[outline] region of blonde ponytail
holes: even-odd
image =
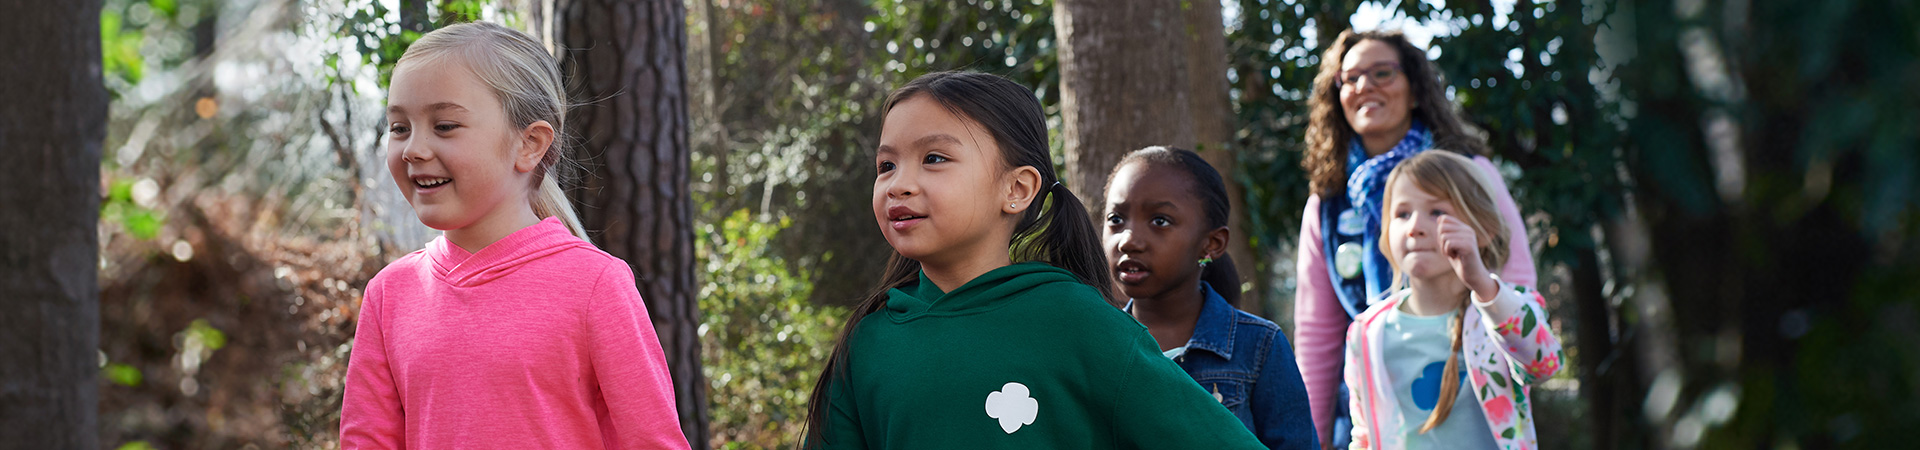
[[[566,134],[565,117],[569,107],[557,60],[543,45],[526,34],[497,24],[477,22],[453,25],[430,32],[411,44],[395,67],[453,57],[474,73],[499,101],[511,125],[517,130],[524,130],[539,121],[545,121],[554,128],[555,137],[534,173],[538,186],[529,197],[530,205],[539,218],[558,217],[574,235],[584,240],[590,240],[565,193],[566,169],[572,167],[570,136]]]
[[[1460,306],[1455,309],[1456,313],[1450,323],[1451,337],[1450,353],[1442,375],[1442,381],[1438,399],[1432,412],[1419,430],[1419,434],[1424,434],[1444,423],[1448,417],[1459,393],[1461,382],[1460,377],[1454,375],[1460,372],[1460,356],[1463,341],[1465,306],[1467,298],[1463,296]]]
[[[558,217],[571,233],[583,240],[590,240],[585,231],[571,205],[570,200],[553,176],[543,176],[538,191],[531,198],[532,207],[536,215],[542,218]]]

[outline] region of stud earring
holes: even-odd
[[[1198,262],[1199,266],[1204,269],[1209,263],[1213,262],[1213,260],[1210,256],[1202,258]]]

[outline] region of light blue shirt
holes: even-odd
[[[1424,434],[1419,432],[1436,405],[1451,345],[1450,325],[1457,311],[1435,316],[1418,316],[1396,308],[1385,313],[1382,343],[1383,358],[1405,429],[1396,431],[1403,435],[1408,449],[1494,449],[1497,445],[1487,425],[1484,413],[1467,381],[1464,360],[1454,376],[1460,378],[1460,387],[1451,412],[1445,422]],[[1397,430],[1383,430],[1384,434]]]

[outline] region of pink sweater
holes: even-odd
[[[471,254],[441,238],[385,267],[367,286],[348,368],[340,430],[342,448],[599,448],[688,449],[678,421],[672,384],[660,345],[627,264],[570,234],[556,219],[546,219]]]
[[[1306,202],[1296,256],[1298,281],[1295,299],[1295,354],[1307,392],[1314,423],[1322,443],[1330,443],[1337,388],[1341,381],[1344,359],[1343,348],[1351,319],[1339,304],[1325,262],[1318,195],[1311,195]],[[1492,162],[1484,157],[1474,158],[1491,176],[1487,178],[1494,182],[1493,197],[1510,233],[1510,254],[1505,266],[1497,270],[1500,280],[1533,289],[1536,277],[1525,227],[1510,193]]]

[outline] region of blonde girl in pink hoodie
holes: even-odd
[[[453,25],[427,34],[411,45],[396,66],[389,91],[387,117],[388,169],[423,224],[446,232],[422,249],[393,262],[368,283],[359,313],[341,414],[341,444],[344,449],[435,448],[611,448],[686,449],[664,356],[627,264],[588,243],[554,172],[565,162],[564,120],[567,104],[557,64],[541,45],[526,35],[493,23]]]

